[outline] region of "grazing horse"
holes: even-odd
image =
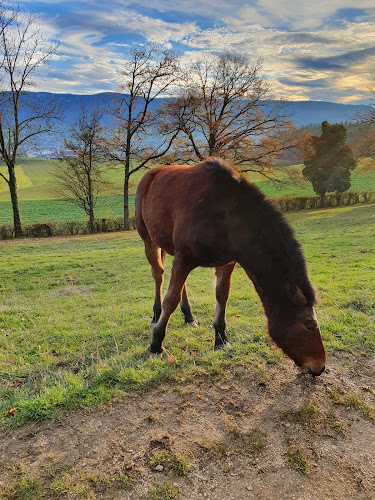
[[[252,281],[261,300],[267,317],[269,334],[276,344],[306,373],[319,376],[324,369],[326,359],[317,318],[314,309],[315,293],[308,277],[304,256],[291,228],[279,211],[264,196],[258,189],[220,159],[209,158],[199,164],[191,166],[159,166],[147,172],[138,185],[135,201],[137,230],[144,242],[146,256],[151,266],[155,285],[155,300],[153,310],[153,336],[149,352],[161,354],[163,341],[170,316],[180,302],[186,324],[196,324],[191,312],[185,282],[190,272],[197,266],[216,267],[216,306],[214,318],[215,338],[215,348],[222,348],[227,342],[225,312],[233,269],[238,261]],[[170,281],[166,295],[161,306],[161,293],[166,252],[174,257]]]

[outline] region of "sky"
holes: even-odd
[[[292,100],[316,100],[354,104],[369,104],[372,94],[371,89],[375,87],[375,0],[327,0],[318,2],[310,0],[139,0],[135,2],[123,0],[85,0],[76,2],[60,0],[20,1],[21,8],[29,8],[40,17],[46,37],[60,40],[60,52],[49,69],[39,79],[39,90],[63,93],[89,94],[116,90],[119,72],[131,48],[143,42],[157,42],[177,51],[185,62],[194,61],[206,52],[236,51],[244,53],[252,60],[263,57],[262,75],[271,82],[274,97]]]

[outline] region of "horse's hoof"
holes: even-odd
[[[214,350],[224,350],[231,349],[231,346],[229,342],[226,342],[222,344],[218,344],[214,346]]]
[[[147,353],[149,357],[149,358],[153,359],[160,358],[162,357],[163,351],[161,352],[152,352],[150,348],[147,351]]]
[[[199,324],[198,321],[194,320],[190,322],[185,323],[190,327],[195,328],[197,328]]]

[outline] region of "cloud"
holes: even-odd
[[[59,2],[52,0],[43,0],[34,5],[39,8],[49,37],[60,39],[63,56],[58,58],[54,69],[44,73],[43,88],[74,89],[76,93],[115,89],[118,69],[123,65],[129,50],[136,43],[147,41],[156,42],[179,49],[185,62],[197,60],[202,52],[239,51],[249,55],[250,59],[264,58],[263,74],[273,85],[275,95],[279,97],[344,101],[349,96],[361,96],[365,99],[375,75],[375,6],[372,0],[357,0],[353,9],[353,0],[332,0],[318,6],[309,0],[300,0],[292,5],[290,0],[218,0],[214,3],[201,0],[137,0],[137,4],[126,0],[113,0],[110,8],[97,0]]]
[[[339,71],[347,71],[348,67],[360,65],[366,62],[375,55],[375,47],[369,47],[369,48],[345,52],[336,56],[324,57],[303,57],[295,59],[296,65],[308,70],[309,68],[322,70],[327,69],[333,69]]]
[[[320,89],[325,88],[329,88],[331,83],[329,78],[308,79],[302,78],[279,78],[279,82],[285,85],[292,86],[296,87],[297,86],[312,88],[318,88]]]

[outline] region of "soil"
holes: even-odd
[[[286,361],[280,366],[270,366],[266,383],[252,376],[229,376],[222,380],[204,379],[170,385],[166,383],[143,394],[131,395],[104,408],[67,414],[57,421],[46,421],[27,425],[19,429],[4,431],[0,434],[0,484],[5,489],[16,481],[15,466],[38,480],[46,492],[44,498],[153,499],[200,499],[241,500],[245,499],[318,500],[375,499],[375,427],[370,405],[374,403],[374,389],[375,357],[341,354],[329,357],[328,370],[319,378],[298,374],[291,362]],[[160,490],[152,496],[150,486],[169,484],[171,491],[168,495]],[[172,457],[179,457],[180,463],[187,465],[187,471],[171,466]],[[347,398],[348,394],[358,394],[361,400]]]

